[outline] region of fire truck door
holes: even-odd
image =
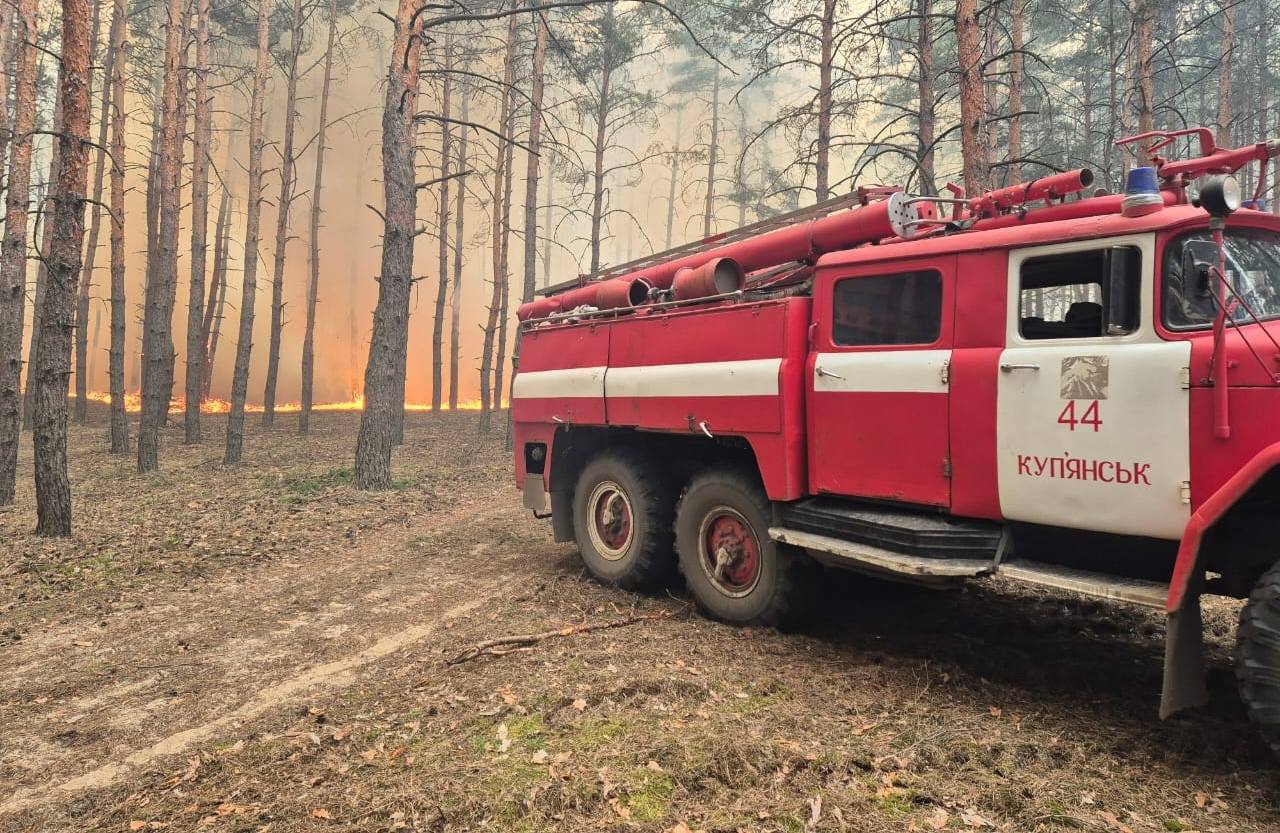
[[[1142,235],[1117,239],[1079,242],[1011,252],[1006,344],[998,365],[997,462],[1001,511],[1006,519],[1079,529],[1170,539],[1179,538],[1189,515],[1188,342],[1160,340],[1152,323],[1154,236]],[[1128,320],[1115,321],[1110,295],[1127,287],[1133,296]],[[1129,277],[1117,285],[1111,260],[1124,259]]]
[[[941,506],[949,505],[948,381],[951,329],[951,284],[955,258],[933,259],[919,263],[909,262],[829,272],[815,284],[815,327],[809,373],[809,458],[811,491]]]

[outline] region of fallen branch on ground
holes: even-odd
[[[588,623],[567,626],[560,629],[533,634],[506,636],[483,641],[463,651],[447,661],[446,665],[455,665],[470,661],[484,655],[502,656],[520,650],[519,646],[529,646],[548,639],[566,637],[589,632],[618,628],[647,621],[669,618],[682,610],[669,610],[656,613],[639,615],[606,622]]]

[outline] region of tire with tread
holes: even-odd
[[[771,507],[755,473],[744,468],[723,467],[709,470],[694,477],[682,494],[676,510],[676,548],[682,575],[702,609],[714,618],[733,624],[793,627],[804,623],[812,609],[816,567],[807,557],[769,538]],[[733,510],[748,523],[758,548],[760,564],[757,579],[745,595],[735,596],[724,593],[703,568],[701,547],[702,521],[710,513],[724,507]]]
[[[1258,581],[1241,611],[1237,636],[1236,669],[1240,695],[1247,709],[1250,720],[1273,753],[1280,757],[1280,562],[1267,571]]]
[[[625,449],[604,452],[590,460],[579,475],[573,498],[574,532],[583,561],[594,577],[601,581],[624,589],[646,591],[662,588],[673,578],[676,569],[673,542],[674,491],[660,469],[637,451]],[[633,533],[624,553],[620,557],[610,558],[598,550],[589,531],[589,526],[593,523],[587,503],[595,486],[609,480],[620,487],[630,504]]]

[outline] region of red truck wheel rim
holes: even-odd
[[[707,576],[718,590],[728,596],[737,597],[745,596],[753,590],[759,578],[761,560],[758,540],[750,524],[742,514],[727,506],[720,506],[708,512],[701,525],[699,534],[700,562]]]
[[[600,555],[610,561],[616,561],[624,556],[631,542],[634,529],[632,507],[626,494],[618,484],[612,481],[601,481],[593,490],[587,504],[591,519],[589,534],[593,544]]]

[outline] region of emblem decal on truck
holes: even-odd
[[[1104,400],[1108,398],[1109,378],[1109,357],[1104,355],[1098,356],[1076,356],[1064,357],[1061,362],[1060,393],[1062,399],[1073,399]]]

